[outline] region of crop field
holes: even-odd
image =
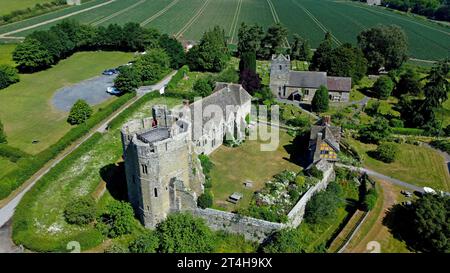
[[[33,7],[37,4],[39,4],[51,2],[51,0],[19,0],[21,1],[15,0],[0,0],[0,8],[1,6],[0,12],[0,16],[7,14],[8,14],[13,11],[29,8]]]
[[[379,24],[394,24],[403,28],[408,37],[410,56],[417,59],[434,60],[449,56],[450,50],[450,28],[427,20],[394,12],[381,7],[372,7],[361,3],[346,1],[316,0],[93,0],[79,6],[70,7],[23,21],[0,27],[0,39],[22,38],[34,30],[46,29],[66,18],[73,19],[85,24],[98,25],[107,25],[111,23],[123,24],[130,21],[137,22],[146,27],[152,27],[180,38],[198,40],[204,31],[216,25],[223,27],[229,38],[229,43],[236,43],[239,26],[242,22],[251,23],[257,23],[265,27],[280,22],[288,28],[290,36],[295,33],[309,40],[314,48],[318,45],[327,31],[331,32],[335,44],[339,45],[346,42],[356,43],[356,35],[363,30]]]

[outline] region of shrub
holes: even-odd
[[[204,209],[207,208],[212,207],[213,203],[213,196],[210,190],[205,190],[205,192],[201,195],[199,197],[197,201],[199,207]]]
[[[320,86],[320,87],[315,93],[313,98],[311,102],[311,107],[314,112],[326,112],[329,108],[329,100],[328,89],[324,86]]]
[[[214,165],[210,160],[208,156],[203,154],[201,154],[198,156],[201,163],[202,169],[203,167],[203,172],[205,175],[210,173],[210,172]]]
[[[120,69],[120,73],[119,74],[114,80],[114,86],[119,90],[126,93],[130,93],[133,92],[142,84],[141,79],[142,76],[140,72],[137,68],[127,66]]]
[[[196,80],[193,86],[193,90],[195,94],[202,97],[206,97],[210,95],[212,93],[213,87],[208,79],[204,78],[198,78],[200,79]]]
[[[434,140],[430,142],[430,145],[441,150],[446,152],[450,154],[450,141],[446,140]]]
[[[363,127],[358,131],[360,140],[365,143],[373,143],[377,144],[389,137],[391,130],[386,119],[382,117],[378,117],[370,124]]]
[[[314,165],[306,171],[307,174],[311,176],[320,180],[324,179],[323,178],[323,172],[319,170],[316,166],[317,165]]]
[[[325,222],[335,217],[337,209],[343,202],[342,194],[342,190],[341,186],[337,183],[334,182],[329,184],[327,190],[320,192],[315,194],[307,204],[305,210],[305,220],[309,223],[315,224]]]
[[[172,77],[167,86],[167,91],[171,91],[176,90],[176,88],[178,84],[189,71],[189,67],[186,65],[184,65],[178,70],[176,74]]]
[[[363,204],[366,211],[368,211],[372,210],[375,206],[377,201],[378,195],[375,189],[373,188],[369,190],[364,197],[364,199]]]
[[[380,144],[374,152],[375,158],[386,163],[391,163],[395,161],[398,152],[398,148],[397,144],[389,142],[385,142],[385,143]]]
[[[129,203],[122,201],[118,201],[114,200],[114,201],[110,203],[107,207],[107,211],[102,217],[102,221],[108,225],[108,237],[115,238],[122,235],[131,233],[135,219],[134,218],[134,213],[133,209]]]
[[[0,65],[0,89],[3,89],[14,83],[18,82],[19,81],[19,77],[17,69],[11,66],[7,65]]]
[[[30,155],[24,152],[17,148],[4,144],[0,144],[0,156],[8,158],[11,162],[17,162],[22,158],[24,158],[30,156]]]
[[[390,96],[394,87],[394,83],[393,82],[389,76],[380,76],[375,83],[372,88],[372,90],[376,95],[379,99],[385,100],[386,99]]]
[[[145,233],[140,235],[130,243],[129,250],[132,253],[156,253],[159,247],[159,239],[157,234],[153,231],[146,231]]]
[[[85,197],[74,199],[67,204],[64,211],[64,215],[66,222],[70,224],[81,225],[85,225],[91,223],[95,219],[96,215],[96,206],[95,202],[93,198],[89,196]]]
[[[404,126],[404,122],[402,120],[395,118],[394,118],[390,120],[389,123],[390,126],[393,127],[403,128]]]
[[[424,130],[423,129],[413,128],[406,128],[392,127],[391,130],[393,134],[406,135],[415,135],[417,136],[426,135]]]
[[[93,110],[92,109],[86,101],[80,99],[75,102],[75,103],[72,107],[69,114],[67,121],[69,124],[74,125],[80,124],[85,122],[89,119],[92,114]]]

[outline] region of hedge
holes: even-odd
[[[53,159],[74,142],[85,135],[94,127],[117,110],[136,95],[136,93],[129,93],[122,96],[104,108],[99,109],[86,123],[74,127],[61,138],[60,140],[43,151],[34,156],[24,158],[18,161],[19,168],[8,173],[2,178],[0,185],[0,199],[6,198],[14,190],[20,186],[40,169],[49,161]],[[10,184],[8,185],[1,185],[3,184]]]
[[[167,90],[174,91],[176,88],[179,82],[183,79],[184,75],[188,73],[189,71],[189,67],[186,65],[182,66],[172,78],[169,82],[167,86]]]
[[[391,129],[393,134],[408,135],[412,135],[419,136],[426,135],[425,130],[416,128],[408,128],[392,127]]]
[[[430,145],[434,147],[450,154],[450,141],[448,140],[434,140],[430,142]]]
[[[12,162],[16,163],[19,159],[24,158],[30,156],[30,155],[24,152],[17,148],[10,146],[6,144],[0,144],[0,156],[8,159]]]

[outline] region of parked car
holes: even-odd
[[[116,69],[108,69],[102,72],[104,73],[101,74],[105,75],[109,75],[107,76],[113,75],[118,73],[118,70]]]
[[[436,194],[436,191],[433,189],[429,187],[423,187],[423,191],[426,193],[431,194]]]
[[[108,93],[112,95],[120,95],[122,92],[116,88],[114,87],[108,87],[106,91]]]

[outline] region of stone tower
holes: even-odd
[[[141,221],[147,227],[152,228],[167,217],[168,213],[196,208],[196,198],[203,192],[202,182],[195,174],[197,157],[193,157],[190,139],[190,123],[173,115],[162,105],[157,105],[152,108],[153,117],[141,120],[134,120],[124,125],[121,131],[129,201],[130,201]]]
[[[271,67],[270,72],[270,87],[275,97],[284,97],[284,86],[288,83],[289,77],[290,67],[291,69],[290,63],[290,59],[289,55],[285,56],[282,54],[277,55],[272,55]]]

